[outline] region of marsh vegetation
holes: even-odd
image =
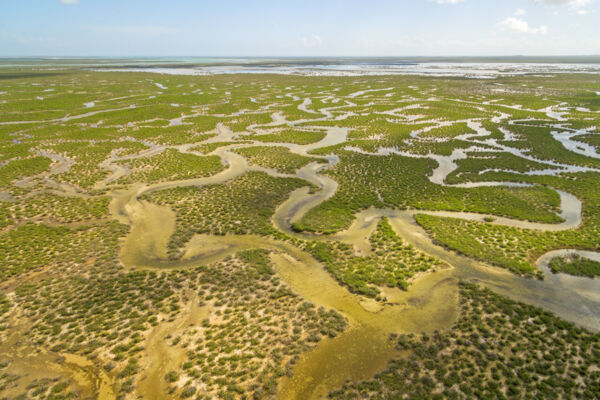
[[[544,278],[537,260],[555,250],[574,249],[598,254],[600,239],[600,160],[590,148],[599,148],[600,97],[589,92],[599,84],[595,75],[556,75],[551,80],[529,75],[487,80],[407,76],[325,77],[226,75],[203,77],[63,69],[60,73],[4,72],[0,92],[0,397],[62,399],[84,396],[106,399],[165,398],[297,398],[331,392],[330,398],[457,398],[598,397],[598,335],[563,319],[600,330],[600,302],[592,294],[600,271],[596,261],[574,256],[553,258],[549,270],[585,283],[563,286],[550,278],[534,287],[554,294],[527,293],[542,309],[511,300],[467,282],[474,278],[489,286],[501,277],[506,293],[519,299],[531,278]],[[361,382],[322,374],[329,364],[360,369]],[[480,263],[473,270],[460,265],[455,252]]]

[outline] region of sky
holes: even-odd
[[[139,56],[237,56],[241,57],[262,56],[490,56],[515,55],[600,55],[600,0],[217,0],[0,0],[0,57],[43,56]]]

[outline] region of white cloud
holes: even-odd
[[[517,16],[521,16],[526,15],[527,11],[523,9],[518,9],[515,13],[514,15]]]
[[[322,40],[319,35],[312,33],[309,37],[305,37],[301,38],[301,42],[304,47],[311,48],[317,48],[322,46]]]
[[[455,4],[463,2],[465,0],[434,0],[439,4]]]
[[[71,5],[76,5],[80,3],[80,0],[60,0],[61,5],[62,4]]]
[[[595,0],[533,0],[537,3],[538,3],[555,6],[560,6],[567,5],[578,8],[586,6],[592,3]]]
[[[593,12],[586,8],[597,0],[533,0],[537,3],[555,7],[563,6],[567,6],[574,12],[581,15],[585,15]]]
[[[518,18],[513,17],[509,17],[502,21],[498,25],[501,29],[511,31],[530,34],[547,34],[547,26],[541,26],[537,28],[531,27],[528,22]]]

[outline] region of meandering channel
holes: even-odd
[[[421,213],[482,221],[486,215],[472,213],[418,210],[367,209],[359,212],[350,228],[335,235],[325,236],[294,232],[290,225],[312,209],[335,194],[338,183],[319,172],[339,162],[336,156],[327,156],[328,164],[311,163],[297,171],[297,176],[321,189],[313,193],[306,188],[295,190],[288,199],[278,207],[272,220],[277,229],[295,237],[314,240],[339,240],[353,244],[359,252],[368,253],[370,249],[368,238],[381,217],[387,217],[398,235],[421,251],[445,261],[451,267],[428,274],[414,282],[407,291],[386,289],[387,304],[381,304],[350,293],[343,287],[311,256],[289,243],[255,235],[194,236],[185,247],[184,256],[178,260],[169,260],[166,251],[168,241],[175,228],[175,213],[168,208],[140,200],[141,195],[179,186],[198,186],[225,182],[252,170],[261,170],[275,176],[289,176],[273,170],[249,166],[245,158],[229,150],[243,145],[233,143],[212,152],[220,157],[227,168],[211,177],[159,183],[152,185],[134,184],[127,189],[112,191],[111,213],[116,219],[132,226],[121,251],[121,259],[126,268],[183,268],[216,261],[241,250],[258,247],[272,250],[271,260],[282,280],[305,299],[342,313],[348,320],[349,328],[335,338],[325,339],[313,350],[301,356],[291,377],[282,379],[278,397],[284,399],[306,399],[322,397],[348,379],[359,380],[368,378],[383,368],[396,353],[389,337],[390,333],[411,332],[429,332],[449,328],[457,316],[457,283],[459,279],[477,281],[506,296],[553,311],[561,317],[593,330],[600,330],[600,297],[600,281],[549,274],[544,281],[527,279],[457,254],[434,244],[422,228],[415,223],[414,214]],[[545,224],[495,217],[493,223],[529,229],[546,230],[573,229],[581,223],[581,202],[569,193],[558,191],[561,201],[561,224]],[[293,152],[304,155],[315,149],[346,142],[348,129],[318,126],[313,129],[325,129],[327,134],[322,141],[310,145],[270,144],[288,147]],[[437,158],[440,168],[429,178],[441,185],[456,165],[451,158],[446,163]],[[118,175],[126,173],[111,166],[119,159],[115,155],[103,166]],[[154,380],[148,377],[140,382],[142,392],[153,393],[146,386]],[[274,124],[291,124],[279,115],[275,115]],[[474,183],[471,187],[504,183]],[[221,138],[232,135],[227,132],[220,132]],[[600,257],[596,252],[584,256]],[[474,135],[471,140],[478,141],[480,135]],[[312,103],[304,100],[303,108]],[[160,398],[160,392],[150,397]]]

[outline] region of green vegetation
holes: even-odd
[[[429,238],[450,249],[525,276],[540,276],[534,265],[541,255],[556,249],[600,250],[600,174],[582,167],[600,169],[600,160],[571,152],[552,136],[557,124],[543,109],[550,106],[565,108],[563,126],[590,132],[575,139],[598,147],[599,103],[597,76],[559,74],[550,79],[528,75],[486,80],[411,76],[317,77],[258,75],[179,76],[132,72],[100,72],[63,66],[56,70],[4,67],[0,74],[0,124],[0,151],[0,398],[63,399],[98,396],[79,376],[106,375],[118,399],[142,398],[148,392],[165,399],[257,399],[278,397],[278,386],[305,366],[305,361],[325,363],[328,357],[372,357],[368,349],[383,326],[428,327],[430,315],[419,315],[420,308],[454,305],[453,280],[435,272],[447,266],[420,249]],[[331,398],[598,398],[598,337],[546,313],[462,282],[459,319],[450,330],[433,334],[391,336],[399,352],[386,371],[365,382],[348,382]],[[340,307],[349,317],[307,301],[320,299],[278,268],[318,268],[311,255],[351,294],[334,299],[382,309],[377,313]],[[429,236],[412,236],[408,213],[393,221],[404,237],[396,235],[389,219],[381,218],[366,245],[352,232],[324,238],[352,225],[357,212],[373,207],[393,210],[373,210],[373,219],[400,210],[441,210],[484,214],[483,222],[418,214],[416,220]],[[561,223],[559,189],[583,202],[583,222],[576,229],[536,230],[505,226],[502,217],[552,224]],[[599,264],[582,257],[562,257],[550,261],[552,271],[590,277],[599,276]],[[159,255],[167,244],[167,256],[153,267],[134,264],[128,259],[130,248]],[[307,211],[286,233],[279,231],[271,219],[286,200],[285,221]],[[329,127],[348,128],[348,141],[319,148]],[[547,174],[550,160],[583,168],[576,173]],[[312,162],[323,162],[332,161],[316,173],[284,178]],[[520,182],[529,187],[469,187],[478,182]],[[188,186],[143,192],[149,185],[182,180]],[[191,240],[195,234],[250,236],[214,239],[205,250],[204,235]],[[194,179],[218,175],[224,179],[218,183],[199,187]],[[403,315],[399,320],[370,323],[398,308]],[[218,150],[226,146],[238,154],[230,166]],[[446,328],[454,321],[454,308],[435,322]],[[69,355],[89,361],[90,367],[78,367],[66,361]],[[164,236],[169,216],[176,215],[174,235]],[[374,220],[365,219],[356,232],[373,229]],[[450,173],[441,180],[438,158]],[[252,243],[272,243],[271,250],[252,247]],[[231,250],[229,241],[242,244],[246,251]],[[517,148],[538,161],[528,160],[510,148]],[[459,155],[455,169],[445,156]],[[581,323],[598,322],[593,311]],[[478,124],[489,132],[480,135],[471,128]],[[314,204],[333,188],[337,190],[323,202]],[[310,156],[298,155],[299,149],[311,147]],[[353,335],[362,328],[370,331],[358,339]],[[277,173],[249,171],[259,166]],[[556,306],[538,293],[541,304]],[[315,270],[316,275],[328,280],[331,276]],[[188,247],[193,258],[181,257]],[[324,347],[311,352],[326,337]]]
[[[58,400],[75,399],[79,397],[77,392],[72,385],[74,382],[57,379],[41,378],[43,379],[36,379],[26,387],[26,392],[15,398],[20,399],[33,399]]]
[[[118,126],[134,123],[141,123],[155,121],[159,115],[160,119],[167,120],[181,116],[182,112],[181,108],[172,106],[171,104],[157,104],[155,105],[146,105],[138,107],[128,107],[124,109],[109,111],[102,114],[101,121],[103,125]],[[79,122],[96,122],[99,118],[95,116],[79,118]]]
[[[210,117],[209,121],[202,121],[207,125],[195,123],[192,127],[187,125],[160,127],[136,127],[124,130],[121,135],[134,138],[140,140],[150,141],[154,143],[166,145],[176,145],[200,142],[214,136],[214,134],[204,133],[197,133],[213,130],[218,120]]]
[[[575,139],[577,141],[583,142],[595,147],[596,148],[596,152],[600,152],[600,135],[596,134],[589,134],[577,136]]]
[[[0,294],[0,317],[1,317],[6,313],[9,311],[11,304],[10,302],[4,294]]]
[[[535,274],[535,268],[528,259],[528,255],[531,250],[544,246],[545,242],[538,242],[541,238],[538,232],[534,231],[449,218],[443,218],[422,214],[418,214],[416,218],[417,223],[425,228],[438,243],[469,256],[489,263],[507,268],[516,273],[523,274]],[[534,248],[528,247],[535,242],[538,244]]]
[[[551,133],[555,129],[550,127],[543,126],[537,127],[529,125],[507,125],[500,125],[513,133],[518,135],[520,140],[511,142],[510,145],[517,148],[527,149],[530,155],[543,160],[551,160],[572,165],[587,166],[596,168],[600,167],[600,159],[596,159],[577,154],[566,149],[560,142],[553,139]]]
[[[10,186],[13,181],[39,174],[45,171],[47,171],[51,163],[51,160],[45,157],[35,157],[16,160],[11,161],[0,168],[0,188],[4,189]]]
[[[193,147],[189,150],[193,151],[197,151],[200,152],[204,154],[208,154],[216,150],[221,147],[233,145],[232,144],[231,142],[210,142],[212,143],[208,143],[202,144],[198,146]],[[247,141],[237,141],[234,143],[247,143]]]
[[[163,205],[169,205],[177,214],[177,224],[176,231],[169,241],[169,249],[171,257],[179,257],[178,250],[195,234],[207,233],[218,235],[223,235],[228,233],[241,234],[253,233],[264,235],[280,235],[272,226],[270,219],[278,205],[288,198],[290,192],[300,187],[306,186],[306,182],[295,178],[274,178],[262,172],[250,172],[228,183],[208,186],[198,188],[194,187],[176,188],[154,193],[149,196],[148,200]]]
[[[549,264],[550,269],[555,273],[565,273],[578,276],[584,276],[592,278],[600,275],[600,262],[587,259],[576,254],[571,255],[573,256],[561,257],[557,257],[552,259]]]
[[[116,152],[122,156],[133,154],[147,148],[142,143],[126,141],[112,142],[100,142],[93,141],[89,142],[67,142],[56,144],[50,147],[53,152],[66,155],[68,157],[73,159],[75,163],[68,171],[58,174],[55,178],[60,181],[76,185],[82,188],[90,188],[98,181],[107,176],[108,172],[105,169],[99,168],[99,164],[109,157],[111,153]]]
[[[202,157],[191,154],[181,153],[173,149],[168,149],[157,155],[147,158],[137,158],[123,163],[133,170],[132,174],[123,177],[120,182],[125,183],[140,182],[153,183],[168,180],[178,180],[210,176],[224,169],[218,156],[210,156]]]
[[[200,326],[187,327],[176,337],[170,346],[187,350],[187,361],[183,363],[181,370],[169,372],[165,378],[170,383],[182,378],[188,382],[179,389],[182,395],[190,392],[190,386],[199,390],[203,386],[207,387],[202,391],[210,396],[236,397],[243,393],[255,398],[275,395],[278,378],[289,373],[302,352],[314,347],[322,337],[334,337],[346,327],[346,320],[336,312],[315,307],[312,303],[304,302],[285,285],[281,283],[271,268],[267,252],[260,250],[250,250],[210,267],[200,267],[188,274],[188,285],[197,284],[199,303],[203,310],[210,310],[209,316],[203,320]]]
[[[362,257],[356,256],[351,245],[340,242],[315,242],[305,247],[316,259],[323,263],[330,273],[353,292],[381,300],[379,286],[396,287],[406,290],[410,281],[417,273],[425,272],[440,266],[441,262],[416,250],[410,245],[404,243],[395,233],[385,217],[378,224],[376,232],[369,238],[372,249],[370,255]]]
[[[224,125],[225,125],[235,132],[245,131],[249,127],[254,125],[258,125],[265,124],[272,122],[272,119],[270,113],[259,113],[255,114],[245,113],[246,114],[237,115],[233,117],[227,118],[223,120]],[[235,112],[239,112],[239,109],[234,111]],[[248,106],[248,103],[244,104]]]
[[[62,227],[54,227],[42,224],[27,223],[0,235],[0,264],[0,279],[5,280],[10,277],[34,270],[38,270],[44,267],[49,268],[58,263],[63,268],[80,265],[90,259],[103,257],[108,245],[116,246],[118,237],[122,236],[126,231],[125,227],[115,222],[110,222],[106,224],[94,227],[87,227],[83,226],[73,229]]]
[[[535,271],[534,262],[543,254],[551,250],[570,248],[598,251],[600,241],[600,216],[599,211],[600,199],[597,187],[598,174],[594,173],[579,174],[567,176],[531,178],[545,185],[556,187],[574,194],[583,201],[583,223],[578,229],[555,231],[539,231],[456,219],[422,215],[416,217],[417,222],[431,235],[436,242],[471,257],[512,270],[519,273],[531,274]]]
[[[476,132],[467,127],[467,123],[459,122],[461,123],[456,123],[449,126],[444,126],[438,127],[428,130],[418,137],[426,139],[431,138],[436,138],[453,139],[460,135],[475,134]]]
[[[17,224],[24,221],[43,220],[50,224],[57,224],[80,223],[86,221],[96,220],[107,216],[108,212],[109,198],[99,198],[87,199],[75,197],[66,197],[45,193],[38,194],[40,195],[30,197],[27,202],[18,203],[4,202],[0,202],[0,228]]]
[[[318,142],[325,137],[325,132],[315,131],[310,131],[286,129],[281,131],[266,133],[268,134],[253,135],[251,139],[258,141],[270,143],[290,143],[304,145]]]
[[[313,161],[323,161],[323,159],[316,159],[300,155],[290,152],[288,148],[277,146],[257,146],[253,147],[246,147],[233,150],[247,159],[251,165],[257,165],[262,167],[271,168],[283,173],[287,173],[292,174],[299,169]]]
[[[493,181],[513,181],[522,182],[521,174],[515,174],[496,172],[492,178],[489,174],[481,173],[491,169],[502,171],[503,170],[521,173],[538,170],[545,170],[547,166],[537,162],[526,160],[509,153],[477,152],[468,158],[463,160],[458,161],[459,168],[449,175],[446,181],[449,184],[453,184],[469,182],[487,181],[491,179]]]
[[[283,114],[287,121],[297,121],[307,119],[314,119],[319,117],[319,114],[310,113],[299,109],[298,106],[302,104],[302,101],[297,102],[297,103],[280,107],[279,109]]]
[[[338,231],[349,226],[356,212],[371,206],[380,207],[409,208],[476,212],[544,222],[557,222],[561,219],[554,212],[559,205],[559,198],[556,192],[541,187],[527,188],[484,187],[469,189],[440,186],[429,181],[427,177],[432,174],[435,164],[434,160],[410,158],[398,155],[382,156],[373,156],[347,151],[338,151],[341,161],[325,173],[339,183],[338,190],[334,196],[308,212],[303,219],[296,224],[297,229],[329,233]]]

